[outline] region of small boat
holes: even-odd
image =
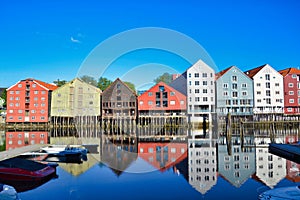
[[[52,167],[48,165],[33,161],[19,158],[12,158],[1,161],[0,162],[0,181],[2,180],[33,181],[39,181],[47,177],[54,175],[56,172],[55,168]]]
[[[54,166],[50,166],[46,164],[41,163],[16,157],[8,159],[0,161],[0,183],[8,184],[12,186],[19,192],[30,190],[39,186],[43,184],[53,178],[57,177],[56,170]]]
[[[47,153],[50,154],[58,156],[62,156],[77,155],[85,155],[87,154],[87,150],[85,148],[81,146],[77,146],[61,145],[49,145],[51,146],[41,148],[42,151]]]
[[[291,199],[300,199],[300,186],[291,186],[289,187],[284,187],[268,190],[259,195],[259,200],[274,200]]]
[[[17,200],[19,199],[18,196],[17,192],[13,186],[12,188],[12,186],[0,183],[0,199],[3,200]]]

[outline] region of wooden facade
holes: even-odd
[[[129,118],[136,119],[138,114],[137,109],[137,96],[135,92],[133,91],[124,83],[118,78],[108,87],[108,88],[103,91],[102,96],[101,102],[102,108],[102,118],[116,118],[120,117],[125,118]]]

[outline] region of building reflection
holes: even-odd
[[[137,143],[133,141],[132,142],[128,142],[121,140],[112,140],[107,137],[103,136],[101,137],[100,138],[100,161],[107,166],[118,176],[120,176],[130,165],[133,162],[137,159],[138,152],[137,149]]]
[[[190,185],[203,195],[212,188],[216,184],[217,180],[217,165],[216,140],[196,139],[189,139],[188,142],[188,181]]]
[[[40,144],[47,144],[48,142],[48,132],[46,131],[18,131],[14,132],[8,131],[6,133],[5,139],[6,137],[6,150],[9,150],[25,146],[29,145]]]
[[[184,160],[187,156],[187,143],[184,141],[174,141],[172,142],[139,142],[138,145],[138,153],[139,157],[143,159],[151,165],[157,169],[161,171],[164,171],[170,168]]]
[[[239,138],[241,137],[232,137],[230,142],[227,141],[225,137],[221,137],[218,146],[218,167],[219,175],[221,176],[235,187],[239,187],[251,177],[255,172],[255,150],[253,147],[253,138],[249,137]]]
[[[286,160],[280,157],[275,155],[268,152],[268,144],[270,141],[271,143],[270,138],[256,138],[256,143],[257,141],[256,148],[256,178],[266,185],[271,188],[275,187],[286,175]],[[278,142],[283,141],[283,138],[276,138],[274,142]]]

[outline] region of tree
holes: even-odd
[[[103,92],[112,82],[112,81],[104,77],[100,77],[98,81],[98,85],[97,83],[98,88],[100,88]]]
[[[7,96],[7,92],[5,88],[2,92],[1,97],[4,101],[3,106],[5,108],[6,108]]]
[[[156,84],[162,81],[163,82],[167,84],[171,83],[172,81],[172,74],[170,74],[166,72],[165,74],[164,72],[164,74],[160,76],[155,79],[154,80],[154,81]]]
[[[97,87],[97,82],[95,78],[87,75],[84,75],[80,77],[80,79],[87,83]]]
[[[135,92],[136,91],[135,86],[133,83],[129,82],[124,82],[124,84],[126,84],[131,90]]]
[[[59,87],[60,87],[68,82],[65,80],[60,80],[58,79],[52,82],[55,84]]]

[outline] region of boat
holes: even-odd
[[[270,143],[269,146],[269,152],[281,157],[288,159],[295,162],[300,163],[300,146],[298,143],[290,144],[271,143]]]
[[[291,199],[300,199],[300,186],[291,186],[289,187],[285,187],[277,188],[269,190],[266,191],[259,195],[259,200],[274,200]]]
[[[15,188],[9,185],[4,184],[0,183],[0,199],[3,200],[19,200],[17,190],[16,192]]]
[[[50,154],[57,156],[61,156],[78,155],[85,155],[87,154],[87,150],[84,147],[80,146],[61,145],[60,145],[52,145],[45,147],[41,148],[42,153],[43,152],[47,152],[45,153]]]
[[[35,188],[55,177],[57,177],[56,172],[55,166],[52,166],[34,161],[24,159],[16,157],[12,158],[0,161],[0,183],[8,184],[14,187],[18,192],[25,191]]]

